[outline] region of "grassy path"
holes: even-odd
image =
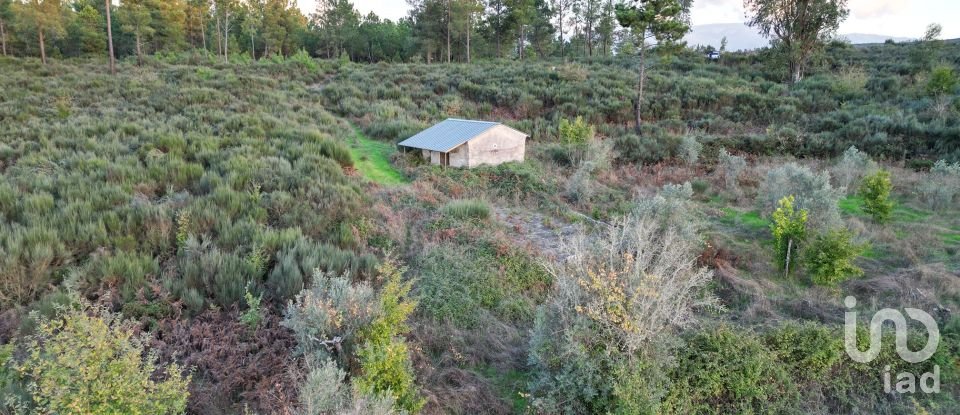
[[[402,185],[409,182],[400,172],[393,168],[390,162],[390,155],[397,150],[394,145],[366,137],[359,129],[354,128],[354,136],[349,140],[348,145],[355,168],[366,178],[371,181],[382,185],[391,186]]]

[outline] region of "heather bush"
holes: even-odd
[[[7,308],[26,303],[38,297],[52,284],[56,283],[56,272],[58,268],[70,262],[71,256],[67,246],[63,244],[53,229],[37,226],[25,227],[15,224],[11,226],[5,223],[0,223],[0,306]]]
[[[890,199],[890,194],[892,189],[892,185],[890,177],[890,172],[885,170],[880,170],[864,178],[860,186],[858,193],[863,200],[863,210],[873,218],[877,223],[884,223],[889,221],[891,217],[893,209],[893,203]]]
[[[194,313],[201,311],[206,301],[196,302],[195,294],[199,294],[201,299],[211,299],[213,304],[224,307],[240,304],[248,287],[258,283],[259,272],[241,256],[224,252],[207,241],[200,242],[196,237],[190,237],[178,256],[178,267],[181,279],[174,285],[172,291],[179,295]]]
[[[147,338],[136,336],[133,327],[105,309],[90,306],[81,302],[74,307],[61,309],[55,318],[37,317],[36,332],[17,346],[25,349],[25,357],[12,362],[32,400],[26,404],[36,413],[130,413],[179,414],[184,412],[188,395],[187,386],[191,379],[175,364],[164,367],[161,376],[156,363],[157,356],[146,349]]]
[[[122,302],[130,302],[134,300],[136,295],[143,290],[148,290],[147,281],[159,276],[160,268],[155,259],[148,256],[120,251],[113,255],[98,256],[91,261],[84,275],[88,286],[100,288],[117,287]]]
[[[451,201],[443,207],[443,214],[457,220],[465,220],[484,221],[490,217],[490,207],[483,201],[472,199],[460,200]]]
[[[327,244],[318,244],[301,237],[293,241],[277,252],[275,264],[268,276],[266,282],[266,287],[276,301],[282,302],[292,298],[308,285],[315,269],[334,275],[348,275],[362,278],[370,275],[377,264],[376,258],[368,254],[358,255],[352,252],[343,250]]]
[[[757,203],[761,211],[768,214],[774,210],[781,199],[787,196],[794,196],[794,206],[798,209],[808,211],[811,225],[819,230],[834,227],[839,224],[841,220],[838,206],[839,200],[845,191],[843,188],[833,188],[830,183],[830,174],[826,172],[815,174],[809,168],[800,166],[794,163],[789,163],[780,167],[770,170],[758,190]]]

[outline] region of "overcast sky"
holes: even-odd
[[[859,33],[918,38],[922,35],[927,25],[934,22],[939,23],[943,26],[943,38],[960,38],[960,0],[849,0],[851,15],[841,27],[840,33]],[[721,23],[744,22],[744,12],[741,0],[694,0],[692,19],[694,25]],[[357,9],[363,14],[373,11],[379,16],[395,20],[406,15],[409,8],[406,0],[353,0]],[[305,14],[314,13],[316,0],[297,0]]]

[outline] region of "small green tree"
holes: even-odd
[[[136,414],[179,414],[185,411],[190,376],[184,376],[178,365],[172,364],[164,369],[166,380],[156,380],[156,355],[146,352],[146,340],[135,335],[132,327],[116,315],[101,307],[92,307],[79,301],[79,307],[60,310],[59,315],[51,320],[37,316],[38,325],[36,334],[30,336],[24,345],[28,353],[23,361],[15,364],[17,371],[23,376],[37,413]]]
[[[771,231],[774,238],[774,244],[776,259],[778,267],[784,269],[785,276],[789,276],[791,269],[791,258],[797,251],[806,238],[806,226],[808,218],[808,213],[806,209],[794,210],[795,197],[791,195],[779,200],[777,209],[773,212],[772,217]]]
[[[566,119],[561,119],[558,128],[559,137],[561,142],[565,144],[584,144],[592,140],[595,134],[594,127],[585,122],[582,117],[578,117],[573,121]]]
[[[804,257],[804,262],[811,275],[812,280],[814,284],[832,287],[849,278],[862,275],[862,270],[853,263],[866,249],[865,245],[853,243],[850,231],[844,229],[830,231],[817,237],[806,250]]]
[[[414,413],[420,410],[425,402],[418,394],[407,346],[402,335],[409,331],[406,321],[418,303],[410,299],[411,281],[402,282],[402,270],[391,261],[387,261],[378,268],[379,277],[385,280],[379,296],[380,314],[360,334],[363,344],[358,354],[362,374],[353,382],[362,394],[375,396],[386,395],[395,399],[396,405],[401,409]]]
[[[960,81],[953,69],[949,66],[941,66],[934,69],[928,82],[926,88],[928,93],[934,100],[935,109],[941,117],[944,116],[949,108],[949,100],[960,83]]]
[[[859,191],[859,195],[864,201],[864,211],[871,215],[874,220],[879,223],[885,223],[889,221],[891,217],[893,208],[893,202],[889,199],[892,188],[890,171],[881,170],[863,179]]]

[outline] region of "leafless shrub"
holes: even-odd
[[[856,191],[859,184],[860,179],[874,172],[879,168],[876,162],[871,159],[869,155],[859,150],[854,146],[850,146],[844,153],[841,159],[833,169],[833,178],[838,188],[846,188],[848,193]]]
[[[740,191],[737,179],[747,166],[745,159],[742,157],[733,155],[727,152],[726,149],[721,149],[718,158],[718,165],[717,172],[723,176],[725,186],[727,190],[732,192],[736,195],[740,195]]]
[[[951,206],[960,193],[960,162],[951,164],[943,160],[939,160],[931,169],[926,180],[922,184],[920,189],[921,195],[925,202],[933,209],[942,209]]]
[[[596,184],[593,178],[596,173],[604,169],[609,168],[611,159],[612,144],[604,141],[600,141],[591,143],[587,151],[586,159],[582,161],[567,184],[565,193],[568,198],[574,202],[583,203],[589,201],[593,195]]]

